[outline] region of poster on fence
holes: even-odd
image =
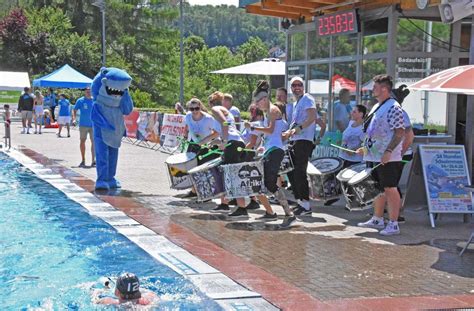
[[[160,146],[167,148],[174,148],[179,145],[179,141],[176,137],[184,137],[186,125],[185,124],[185,115],[171,114],[165,114],[163,118],[163,122],[161,126],[160,139]]]
[[[139,117],[137,123],[137,139],[139,140],[146,141],[146,137],[147,135],[146,131],[148,124],[148,120],[149,120],[148,116],[149,112],[143,111],[142,110],[139,114]]]
[[[130,138],[137,138],[138,123],[137,122],[139,117],[139,113],[138,110],[133,110],[130,114],[125,116],[124,119],[126,130],[126,136]]]
[[[420,153],[427,196],[430,213],[473,213],[472,193],[463,188],[470,183],[465,153],[463,145],[420,145]]]

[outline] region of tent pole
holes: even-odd
[[[473,179],[474,177],[473,166],[474,156],[473,158],[474,150],[474,138],[472,134],[474,133],[474,95],[468,95],[467,98],[466,116],[465,141],[465,146],[467,155],[467,159],[470,175],[471,173],[471,183],[474,183]],[[474,64],[474,16],[472,17],[471,30],[470,46],[469,55],[469,64]]]

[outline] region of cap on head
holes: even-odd
[[[299,81],[300,82],[304,85],[304,81],[301,77],[297,76],[293,77],[290,81],[290,85],[292,85],[295,81]]]
[[[137,276],[135,274],[131,273],[125,273],[118,277],[118,278],[116,282],[116,287],[118,291],[122,294],[123,298],[128,299],[137,299],[141,297],[141,294],[139,284],[139,280]]]

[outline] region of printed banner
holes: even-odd
[[[320,144],[315,147],[312,154],[311,159],[321,158],[322,157],[338,157],[339,153],[339,149],[330,145],[331,144],[341,145],[342,140],[342,134],[338,131],[333,132],[326,132],[321,140]]]
[[[170,148],[174,148],[179,145],[179,141],[176,137],[184,137],[185,133],[185,115],[173,114],[164,114],[163,121],[161,126],[160,137],[160,145],[164,147]]]
[[[133,110],[129,115],[125,116],[124,117],[125,124],[126,130],[126,136],[130,138],[137,138],[138,123],[137,122],[139,117],[139,113],[138,110]]]
[[[473,209],[472,194],[463,187],[470,184],[469,174],[467,168],[466,155],[465,157],[464,146],[458,145],[420,145],[420,153],[425,185],[430,213],[434,213],[445,212],[454,213],[458,212],[463,213],[473,213]]]
[[[221,165],[224,175],[224,185],[226,192],[226,197],[231,198],[237,198],[246,197],[263,193],[264,189],[263,183],[264,177],[263,162],[259,161],[255,162],[247,162],[235,164]]]
[[[139,117],[137,123],[138,124],[137,137],[138,140],[146,140],[148,123],[149,118],[148,117],[149,112],[141,111],[143,112],[139,112]]]

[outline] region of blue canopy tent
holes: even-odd
[[[33,80],[33,87],[43,87],[66,88],[83,88],[90,87],[92,80],[74,69],[67,64],[53,72],[47,75],[37,79]]]

